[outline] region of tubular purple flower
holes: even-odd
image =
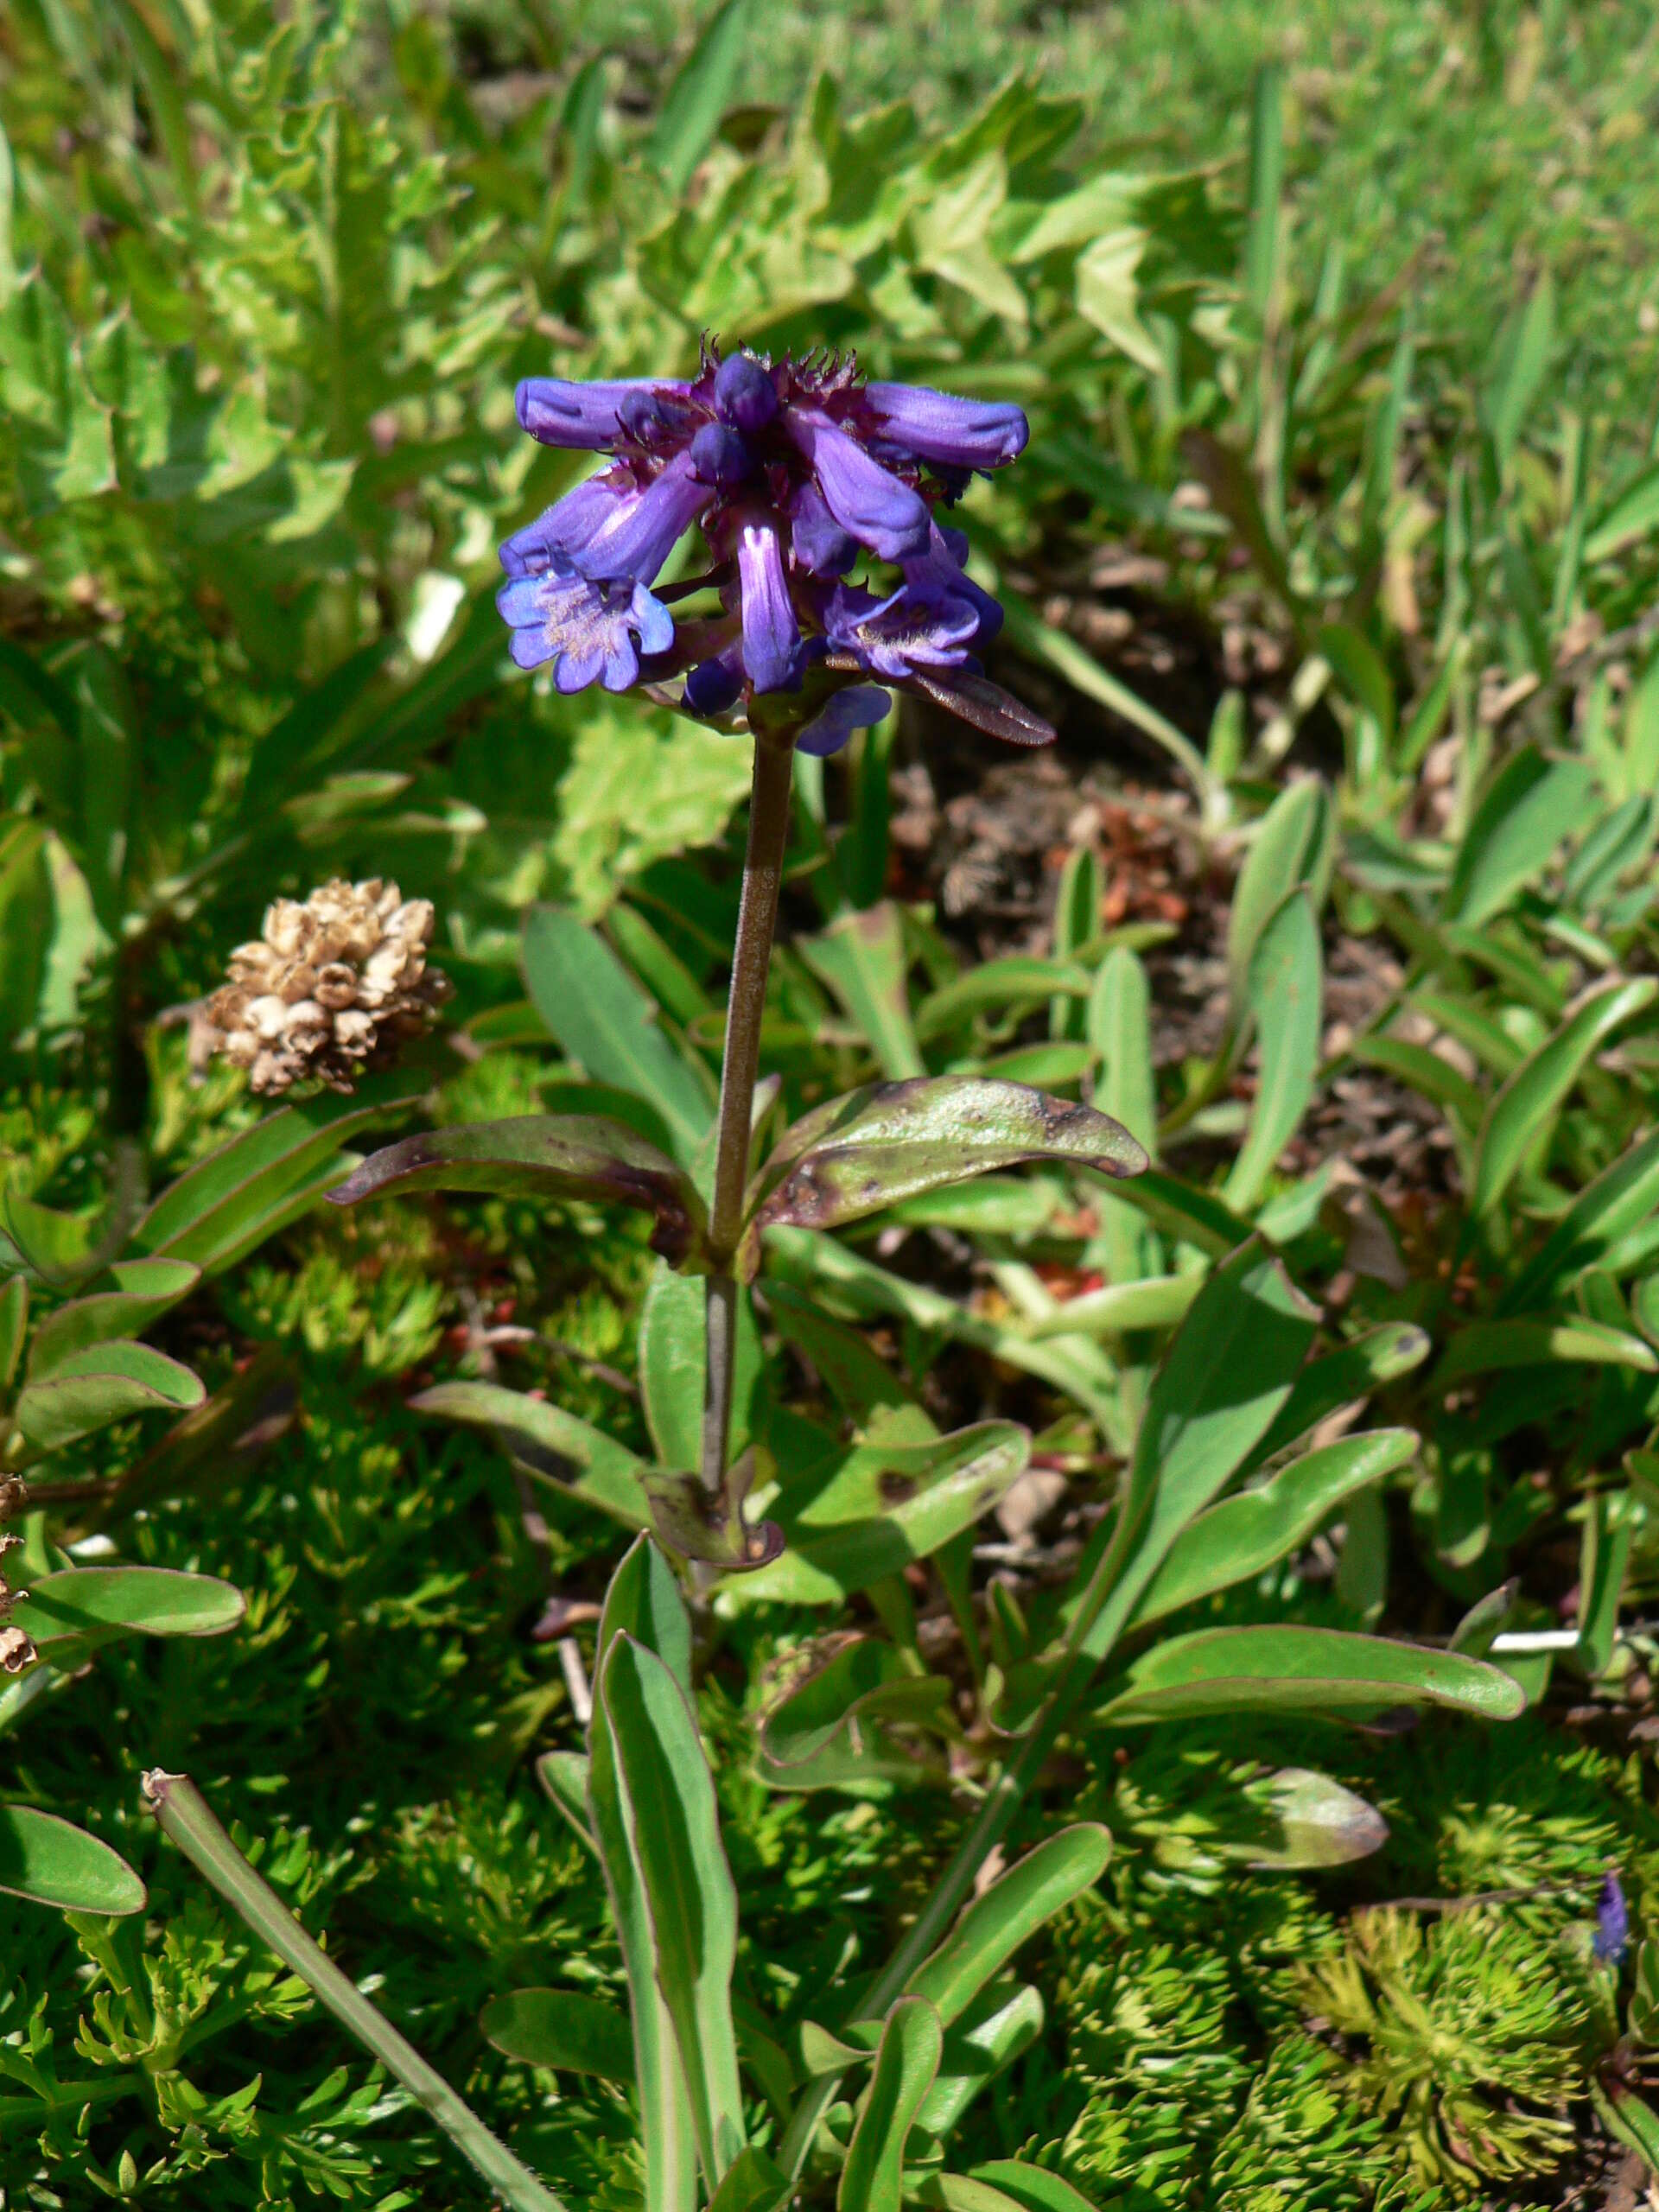
[[[685,394],[690,388],[683,383],[661,379],[630,379],[605,382],[586,382],[554,378],[526,378],[518,385],[515,406],[521,428],[543,443],[574,449],[601,450],[613,445],[620,431],[619,409],[632,393]]]
[[[882,721],[892,708],[888,692],[872,685],[855,685],[836,692],[816,717],[801,731],[797,741],[798,749],[817,757],[829,757],[842,748],[856,729],[872,727]]]
[[[1024,411],[1013,404],[964,399],[925,388],[899,384],[873,383],[864,386],[861,398],[876,418],[880,431],[923,459],[945,466],[971,469],[992,469],[1017,459],[1027,442],[1030,429]]]
[[[826,612],[826,632],[832,648],[855,655],[862,665],[893,682],[903,682],[918,669],[959,666],[967,661],[979,631],[979,612],[967,598],[950,594],[919,594],[904,588],[881,600],[863,590],[842,585],[830,596]]]
[[[743,664],[757,693],[795,689],[800,682],[801,639],[798,620],[791,598],[779,533],[771,520],[745,519],[737,543],[741,601]]]
[[[554,681],[561,694],[575,693],[598,681],[610,692],[626,690],[639,679],[640,654],[665,652],[675,638],[672,615],[642,583],[626,579],[599,582],[579,575],[561,556],[547,571],[510,577],[497,593],[498,607],[512,631],[511,651],[517,664],[528,669],[554,660]]]
[[[884,559],[898,561],[923,552],[928,542],[929,512],[921,496],[882,468],[854,439],[821,414],[791,407],[784,418],[789,435],[810,464],[819,489],[833,518],[855,539]]]
[[[715,497],[712,487],[698,482],[689,451],[670,461],[643,492],[621,496],[612,512],[580,547],[570,549],[573,563],[583,575],[597,579],[631,577],[649,584],[654,579],[677,541]]]
[[[966,601],[975,608],[978,619],[976,644],[982,645],[993,639],[1003,627],[1004,613],[1000,603],[964,573],[969,543],[963,533],[933,524],[928,550],[922,556],[901,563],[907,588],[920,599],[936,599],[946,595]]]
[[[815,486],[806,482],[797,489],[791,505],[792,554],[797,563],[811,575],[823,577],[843,575],[857,558],[858,548],[855,540],[836,522]]]
[[[779,402],[772,374],[752,355],[740,352],[721,362],[715,378],[713,391],[714,408],[721,419],[739,429],[754,435],[765,429],[777,415]]]
[[[619,482],[612,471],[581,482],[531,523],[505,539],[500,549],[501,564],[510,575],[537,573],[551,565],[559,553],[571,559],[615,516],[620,499],[633,496],[625,482]]]

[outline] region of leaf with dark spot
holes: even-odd
[[[702,1204],[688,1175],[655,1146],[619,1122],[588,1116],[527,1116],[506,1121],[458,1126],[410,1136],[372,1155],[327,1196],[336,1205],[347,1205],[372,1196],[434,1189],[498,1192],[527,1198],[582,1198],[635,1207],[656,1217],[651,1243],[671,1264],[683,1265],[700,1244],[706,1221]]]
[[[988,734],[1008,742],[1036,747],[1053,742],[1057,734],[1053,727],[989,679],[968,671],[956,669],[923,673],[918,670],[905,688],[918,690],[950,713]]]
[[[642,1477],[658,1534],[663,1543],[679,1554],[736,1573],[751,1573],[770,1565],[784,1551],[785,1532],[772,1521],[748,1523],[742,1509],[753,1472],[753,1453],[746,1453],[729,1472],[720,1491],[710,1491],[695,1474],[652,1471]]]
[[[777,1224],[828,1230],[926,1192],[1024,1163],[1063,1160],[1125,1178],[1144,1171],[1147,1155],[1122,1125],[1089,1108],[1010,1082],[949,1077],[926,1077],[871,1086],[815,1109],[787,1132],[759,1179],[762,1199],[753,1214],[752,1236]]]

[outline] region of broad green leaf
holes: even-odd
[[[1272,918],[1297,890],[1306,887],[1315,909],[1323,901],[1332,861],[1333,827],[1329,800],[1323,782],[1309,777],[1287,786],[1261,822],[1239,875],[1230,913],[1227,956],[1235,1020],[1243,1020],[1251,968],[1258,943]]]
[[[1572,834],[1596,805],[1590,767],[1580,760],[1550,762],[1535,747],[1512,755],[1484,794],[1459,848],[1445,902],[1445,912],[1473,929],[1505,907],[1518,890],[1540,876],[1560,843]]]
[[[1557,1322],[1518,1318],[1469,1324],[1454,1336],[1432,1380],[1436,1389],[1470,1375],[1566,1362],[1613,1365],[1649,1372],[1659,1371],[1659,1359],[1649,1344],[1635,1333],[1586,1319],[1569,1317]]]
[[[145,1886],[124,1859],[103,1842],[56,1815],[28,1805],[0,1805],[0,1891],[64,1910],[115,1916],[141,1912],[147,1902]]]
[[[48,1208],[8,1185],[0,1192],[0,1221],[17,1262],[46,1283],[61,1284],[87,1271],[93,1256],[99,1224],[89,1217]]]
[[[1096,2212],[1096,2208],[1058,2174],[1018,2160],[992,2161],[972,2169],[967,2176],[944,2172],[924,2177],[916,2191],[918,2201],[949,2212]]]
[[[924,1721],[937,1717],[950,1701],[950,1686],[943,1677],[910,1674],[893,1647],[871,1637],[859,1637],[844,1643],[766,1710],[760,1731],[760,1749],[766,1760],[778,1767],[796,1766],[811,1759],[856,1721],[861,1725],[881,1719]]]
[[[417,1093],[418,1077],[408,1075],[369,1080],[353,1101],[331,1098],[281,1109],[228,1141],[164,1190],[135,1226],[131,1241],[137,1252],[194,1262],[209,1275],[219,1273],[309,1207],[330,1183],[342,1178],[335,1159],[346,1140]]]
[[[1091,1716],[1103,1726],[1128,1726],[1234,1711],[1284,1711],[1331,1716],[1426,1702],[1493,1719],[1513,1718],[1523,1708],[1523,1694],[1510,1676],[1491,1665],[1456,1654],[1344,1631],[1297,1626],[1209,1629],[1160,1643],[1138,1661]]]
[[[36,1331],[29,1350],[29,1371],[31,1381],[55,1372],[68,1357],[97,1344],[137,1333],[187,1295],[200,1280],[201,1269],[193,1262],[168,1258],[114,1262],[109,1271],[117,1288],[70,1301],[49,1314]]]
[[[751,0],[726,0],[709,22],[664,96],[647,143],[647,155],[676,196],[683,193],[696,167],[713,142],[753,45],[755,32]]]
[[[650,1505],[641,1481],[643,1465],[628,1449],[574,1415],[542,1401],[496,1384],[461,1380],[436,1384],[410,1400],[410,1408],[489,1432],[504,1452],[533,1473],[554,1483],[635,1529],[650,1525]]]
[[[597,1694],[604,1704],[626,1805],[629,1834],[651,1924],[659,1986],[674,2027],[707,2186],[714,2189],[747,2141],[730,1994],[736,1948],[737,1899],[721,1839],[714,1786],[685,1693],[663,1661],[625,1631],[619,1631],[606,1649]]]
[[[849,2148],[837,2192],[837,2212],[900,2212],[906,2142],[935,2076],[942,2051],[941,2022],[931,2004],[912,1995],[899,1999],[888,2013],[875,2057],[870,2084]]]
[[[1020,1164],[1068,1160],[1117,1177],[1133,1174],[1146,1163],[1141,1147],[1120,1125],[1090,1109],[1009,1083],[947,1077],[872,1086],[816,1109],[790,1129],[766,1167],[762,1183],[771,1187],[754,1216],[756,1233],[775,1224],[830,1230],[922,1192]]]
[[[780,2212],[795,2193],[795,2184],[764,2151],[748,2145],[734,2161],[709,2203],[708,2212]]]
[[[1508,1188],[1531,1147],[1573,1087],[1592,1056],[1616,1028],[1649,1007],[1659,992],[1659,983],[1649,976],[1599,989],[1509,1077],[1491,1100],[1477,1142],[1471,1203],[1477,1216],[1489,1212]]]
[[[531,1116],[503,1122],[447,1127],[409,1137],[370,1156],[327,1195],[332,1203],[345,1207],[372,1196],[435,1189],[491,1192],[537,1198],[579,1197],[638,1208],[655,1217],[651,1246],[672,1264],[682,1265],[695,1250],[706,1224],[702,1203],[687,1174],[658,1148],[620,1122],[590,1117]]]
[[[1103,1063],[1092,1098],[1098,1109],[1119,1122],[1151,1157],[1156,1147],[1156,1094],[1151,1050],[1150,992],[1145,968],[1135,952],[1122,945],[1114,948],[1101,963],[1088,1003],[1085,1033]]]
[[[1420,1441],[1413,1431],[1395,1428],[1342,1439],[1295,1460],[1263,1484],[1215,1504],[1189,1524],[1177,1538],[1136,1609],[1135,1621],[1146,1624],[1268,1568],[1307,1540],[1347,1497],[1411,1461]]]
[[[480,2014],[479,2027],[487,2041],[507,2056],[537,2067],[594,2075],[632,2086],[635,2078],[633,2045],[628,2015],[603,2000],[569,1990],[528,1987],[491,2000]]]
[[[714,1116],[712,1087],[683,1057],[661,1028],[655,1003],[632,978],[597,931],[569,913],[545,906],[532,912],[524,934],[524,968],[530,996],[561,1046],[594,1079],[632,1092],[649,1102],[663,1117],[681,1163],[689,1166]]]
[[[1063,1828],[1038,1845],[975,1898],[934,1952],[915,1970],[906,1985],[906,1995],[926,1999],[947,2029],[1021,1946],[1057,1912],[1095,1885],[1110,1859],[1112,1847],[1110,1832],[1097,1823],[1079,1823]]]
[[[981,1014],[998,1014],[1025,1008],[1054,994],[1083,1000],[1092,988],[1089,971],[1079,964],[1033,955],[1010,955],[985,962],[929,994],[916,1013],[917,1034],[925,1042],[944,1035]]]
[[[65,1357],[48,1377],[28,1383],[17,1399],[14,1415],[29,1444],[41,1450],[54,1450],[131,1414],[155,1410],[182,1412],[201,1404],[207,1393],[199,1377],[190,1370],[146,1344],[124,1340],[91,1346]]]
[[[963,1233],[1023,1238],[1040,1234],[1065,1205],[1065,1189],[1057,1178],[1016,1178],[987,1174],[966,1185],[941,1186],[899,1202],[887,1210],[892,1221],[903,1226],[953,1228]]]
[[[699,1561],[728,1573],[755,1573],[780,1556],[786,1543],[782,1528],[770,1519],[749,1520],[745,1507],[753,1480],[753,1456],[746,1455],[727,1469],[721,1488],[712,1493],[697,1473],[652,1469],[643,1477],[658,1536],[669,1549],[683,1559]]]
[[[233,1585],[210,1575],[139,1566],[77,1567],[34,1577],[11,1608],[10,1618],[45,1652],[53,1643],[87,1636],[102,1638],[111,1632],[194,1637],[221,1635],[239,1624],[245,1609],[242,1594]]]
[[[1324,1775],[1307,1769],[1285,1768],[1265,1777],[1246,1793],[1259,1827],[1246,1839],[1230,1844],[1227,1850],[1255,1869],[1294,1871],[1349,1864],[1378,1851],[1389,1837],[1387,1822],[1363,1798]]]
[[[1298,1126],[1312,1098],[1319,1058],[1322,971],[1319,934],[1308,894],[1299,890],[1268,920],[1252,956],[1247,994],[1258,1037],[1259,1075],[1248,1134],[1223,1190],[1224,1199],[1234,1211],[1247,1214],[1254,1208],[1281,1153]]]
[[[921,1443],[866,1441],[851,1446],[808,1482],[785,1483],[767,1508],[785,1530],[789,1548],[781,1558],[744,1580],[742,1595],[753,1600],[775,1599],[809,1605],[836,1603],[934,1553],[995,1507],[1027,1464],[1031,1442],[1027,1432],[1012,1422],[989,1421]]]
[[[1181,1530],[1219,1494],[1284,1407],[1313,1338],[1316,1318],[1274,1259],[1252,1241],[1214,1271],[1177,1333],[1152,1386],[1130,1466],[1122,1510],[1086,1551],[1072,1613],[1080,1651],[1097,1660],[1109,1650]]]
[[[946,2140],[972,2099],[1036,2040],[1044,2024],[1045,2009],[1039,1992],[1029,1984],[1014,1987],[997,1986],[986,1989],[959,2017],[944,2039],[938,2071],[913,2123],[920,2134]]]
[[[926,1072],[910,1014],[906,982],[907,960],[900,914],[892,903],[885,901],[861,912],[842,915],[818,936],[800,941],[796,948],[806,965],[827,986],[868,1040],[884,1076],[893,1083],[920,1077]]]
[[[602,1686],[607,1643],[601,1622],[600,1682],[590,1731],[588,1781],[588,1822],[603,1869],[627,1980],[644,2166],[645,2212],[697,2212],[697,2137],[686,2075],[681,2063],[675,2026],[658,1979],[660,1962],[633,1834],[633,1818],[625,1788]]]

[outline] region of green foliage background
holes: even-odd
[[[741,748],[599,696],[566,702],[506,675],[490,590],[496,543],[572,480],[516,434],[519,376],[673,371],[707,328],[776,347],[855,344],[871,370],[1019,398],[1034,438],[1020,469],[969,503],[976,556],[1014,611],[1002,674],[1061,712],[1068,742],[1136,744],[1196,780],[1220,828],[1253,823],[1298,727],[1341,788],[1335,906],[1463,1002],[1478,1122],[1506,1077],[1609,960],[1635,975],[1656,953],[1647,919],[1659,694],[1646,667],[1659,515],[1655,25],[1631,5],[772,8],[697,47],[708,11],[664,4],[234,5],[234,0],[16,0],[0,24],[0,1147],[12,1189],[88,1217],[133,1138],[153,1187],[254,1117],[222,1074],[191,1083],[183,1034],[155,1018],[209,986],[269,899],[338,874],[395,875],[443,916],[442,963],[479,1057],[443,1062],[447,1120],[556,1109],[574,1076],[524,993],[524,908],[556,901],[610,930],[707,1069]],[[552,1644],[530,1639],[550,1569],[559,1587],[596,1594],[614,1532],[572,1507],[534,1552],[510,1469],[487,1445],[407,1408],[410,1376],[512,1363],[512,1376],[629,1441],[643,1234],[613,1215],[493,1202],[308,1219],[221,1279],[165,1340],[211,1387],[272,1345],[300,1362],[300,1415],[250,1464],[219,1466],[119,1536],[124,1556],[235,1580],[250,1599],[238,1635],[211,1643],[124,1643],[7,1741],[7,1793],[64,1809],[118,1845],[150,1885],[143,1923],[63,1922],[20,1906],[0,1997],[0,2166],[8,2203],[483,2202],[385,2084],[201,1891],[137,1813],[138,1771],[190,1768],[271,1880],[502,2133],[577,2202],[638,2202],[626,2106],[604,2086],[531,2073],[483,2042],[477,2013],[493,1993],[543,1981],[616,1991],[620,1967],[591,1863],[534,1785],[529,1756],[575,1738]],[[1659,1868],[1643,1750],[1590,1747],[1550,1717],[1403,1739],[1181,1725],[1077,1783],[1121,1845],[1100,1895],[1063,1921],[1039,1967],[1045,2035],[973,2120],[980,2155],[1024,2152],[1129,2212],[1560,2202],[1599,2170],[1591,2075],[1610,2042],[1589,1927],[1605,1870],[1620,1868],[1641,1929]],[[866,1800],[769,1794],[750,1774],[764,1666],[803,1633],[782,1608],[744,1614],[704,1694],[745,1929],[747,1986],[788,2018],[842,1959],[870,1964],[947,1848],[955,1816],[925,1793]],[[1245,740],[1293,717],[1266,753],[1233,736],[1213,654],[1201,716],[1135,696],[1056,607],[1104,545],[1153,550],[1160,615],[1248,618],[1325,688],[1251,699]],[[1440,1435],[1432,1483],[1397,1499],[1392,1603],[1445,1628],[1516,1564],[1531,1572],[1502,1405],[1474,1436]],[[1651,1123],[1650,1032],[1552,1116],[1506,1211],[1471,1249],[1495,1300],[1572,1198]],[[1323,1877],[1248,1872],[1236,1808],[1257,1763],[1313,1764],[1383,1811],[1393,1839],[1379,1859]],[[1551,1370],[1549,1534],[1577,1541],[1656,1416],[1645,1369]],[[807,1101],[881,1058],[810,958],[781,963],[776,1062]],[[1027,1021],[1033,995],[938,1015],[937,1053],[1095,1042]],[[1226,1166],[1242,1118],[1198,1069],[1166,1072],[1161,1105]],[[868,752],[823,818],[851,824],[838,864],[868,906],[884,887],[861,829],[887,756]],[[1631,1338],[1635,1262],[1562,1291],[1550,1322],[1589,1321]],[[1493,772],[1550,762],[1548,834],[1503,842]],[[1465,1315],[1417,1281],[1373,1318],[1450,1337]],[[1420,785],[1430,748],[1458,739],[1451,816],[1424,826]],[[1466,940],[1424,947],[1423,899],[1509,952],[1483,967]],[[118,1475],[151,1438],[137,1422],[63,1469]],[[1277,1596],[1321,1621],[1358,1603],[1285,1569]],[[957,957],[915,923],[908,967],[936,990]],[[1299,1270],[1323,1285],[1340,1255],[1309,1231]],[[1619,802],[1637,807],[1606,852],[1590,840]]]

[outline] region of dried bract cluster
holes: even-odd
[[[308,1078],[346,1094],[365,1072],[392,1064],[404,1041],[423,1031],[451,989],[448,978],[426,965],[435,913],[429,899],[404,900],[397,885],[374,878],[354,885],[337,878],[313,892],[304,902],[279,899],[266,911],[261,938],[237,948],[231,957],[228,982],[207,1003],[218,1052],[245,1070],[257,1093],[278,1094]]]
[[[10,1623],[8,1616],[16,1592],[8,1583],[3,1570],[0,1568],[0,1672],[16,1674],[39,1656],[35,1647],[26,1631]],[[7,1519],[27,1502],[25,1485],[16,1477],[0,1475],[0,1522]],[[13,1535],[0,1534],[0,1555],[20,1546],[21,1539]]]

